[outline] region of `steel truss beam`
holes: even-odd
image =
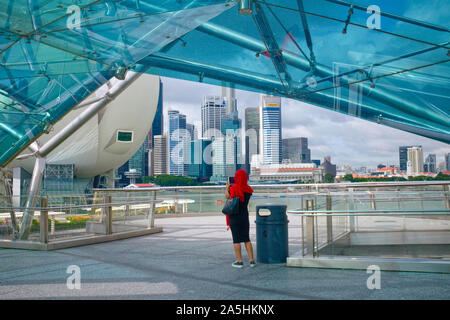
[[[361,83],[364,95],[370,95],[371,98],[382,103],[420,118],[423,118],[435,122],[448,128],[449,124],[448,119],[443,118],[442,115],[415,103],[401,98],[379,87],[371,88],[371,85],[367,83]],[[222,39],[229,42],[239,45],[247,49],[257,52],[266,49],[262,42],[243,34],[212,23],[206,23],[197,28],[197,30]],[[309,72],[310,66],[307,60],[295,54],[283,50],[283,56],[286,63],[304,71]],[[318,63],[316,65],[315,76],[327,78],[331,83],[335,73],[328,67]],[[343,78],[342,82],[350,82],[350,80]]]
[[[227,81],[264,91],[270,93],[280,93],[283,89],[283,85],[279,79],[246,71],[223,66],[209,65],[201,62],[171,57],[161,53],[157,53],[147,57],[140,62],[150,67],[149,71],[151,72],[151,67],[166,69],[195,75],[202,74],[202,76],[221,81]],[[390,106],[383,107],[383,109],[378,107],[361,104],[362,108],[370,110],[378,115],[382,114],[386,117],[392,117],[400,119],[406,122],[414,123],[414,126],[421,127],[420,131],[414,132],[412,128],[409,132],[411,132],[436,139],[436,134],[431,134],[431,130],[436,133],[449,130],[435,123],[422,118],[413,116],[407,113],[396,109]],[[306,101],[337,112],[347,113],[332,109],[335,99],[344,103],[350,103],[349,99],[339,97],[323,92],[317,92],[304,97],[301,101]],[[445,142],[450,143],[450,135],[442,135],[438,140]],[[372,119],[367,119],[375,122],[379,122],[379,117]],[[430,134],[423,134],[429,130]],[[295,89],[295,82],[292,87]]]
[[[436,25],[435,25],[418,20],[413,19],[396,15],[386,12],[384,12],[380,11],[380,15],[383,16],[396,20],[411,24],[412,24],[430,29],[436,30],[437,31],[450,32],[450,30],[447,28]],[[367,12],[367,7],[362,6],[357,4],[350,3],[345,1],[337,0],[325,0],[327,1],[336,4],[349,7],[353,7],[354,8],[362,11]]]
[[[267,53],[268,51],[269,56],[272,61],[281,81],[283,82],[283,78],[287,83],[287,95],[291,86],[291,81],[292,79],[288,72],[286,63],[283,57],[282,51],[279,47],[269,23],[267,18],[262,7],[258,3],[254,3],[255,9],[253,12],[253,15],[255,23],[263,40]],[[282,79],[280,75],[284,75]]]
[[[313,50],[313,45],[311,36],[306,16],[304,12],[303,0],[297,0],[297,2],[299,10],[303,28],[307,45],[309,49],[310,53],[310,57],[311,61],[315,64],[315,56]]]

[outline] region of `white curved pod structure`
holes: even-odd
[[[158,102],[160,85],[159,77],[147,74],[143,74],[132,83],[126,90],[111,102],[50,153],[47,157],[47,164],[74,164],[75,169],[74,176],[81,178],[89,178],[103,174],[122,165],[135,154],[144,141],[151,127],[155,114]],[[40,146],[44,144],[54,135],[67,125],[90,105],[86,105],[71,111],[54,125],[50,133],[42,135],[39,139]],[[23,160],[14,160],[7,167],[22,167],[31,173],[34,165],[34,156]],[[105,84],[88,97],[86,101],[94,100],[103,97],[108,90],[109,85]],[[112,87],[120,81],[113,78],[108,83]],[[30,153],[27,149],[24,153]]]

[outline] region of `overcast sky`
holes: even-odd
[[[332,162],[340,166],[347,164],[355,168],[363,166],[374,167],[381,163],[399,165],[398,147],[402,145],[422,145],[425,158],[428,154],[433,153],[437,155],[437,163],[444,161],[444,154],[450,152],[450,145],[374,123],[328,110],[295,100],[282,98],[281,106],[282,110],[282,138],[301,137],[307,137],[312,159],[321,159],[330,154]],[[199,131],[201,127],[201,103],[204,95],[221,95],[221,88],[217,86],[163,77],[162,81],[164,85],[164,108],[165,128],[166,132],[168,128],[167,117],[167,110],[171,108],[179,111],[187,116],[187,122],[195,124]],[[244,121],[244,111],[246,107],[258,106],[259,100],[259,94],[252,92],[236,90],[239,116]]]

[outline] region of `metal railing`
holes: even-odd
[[[418,209],[418,214],[431,213],[435,216],[440,215],[446,217],[445,210],[450,211],[450,181],[416,181],[412,182],[401,182],[317,184],[290,184],[252,185],[254,192],[248,209],[253,214],[257,205],[269,202],[274,203],[287,204],[289,210],[304,212],[302,219],[310,218],[312,213],[315,219],[324,219],[333,224],[333,233],[320,236],[326,239],[345,233],[348,228],[362,228],[357,220],[365,214],[375,213],[380,214],[406,216]],[[91,235],[96,227],[104,234],[112,233],[120,226],[129,226],[154,227],[154,218],[192,214],[201,215],[220,215],[224,202],[225,185],[214,186],[188,186],[129,189],[94,189],[92,194],[72,195],[47,195],[41,199],[46,201],[30,209],[41,212],[38,223],[42,230],[41,235],[48,229],[46,215],[51,217],[50,236],[55,236],[64,219],[75,216],[86,216],[90,228],[77,226],[80,236]],[[16,199],[0,197],[0,230],[11,218],[11,213],[16,214],[20,220],[20,212],[24,210],[24,206],[11,206],[10,203],[24,203]],[[317,254],[322,243],[316,238],[314,245]],[[306,237],[309,229],[305,227],[305,232],[301,232],[301,237]],[[66,227],[67,238],[73,236]],[[42,239],[48,241],[49,235],[44,234]],[[319,228],[321,223],[316,223],[313,228]],[[60,232],[59,237],[65,238],[64,232]],[[2,238],[11,238],[11,233]],[[319,230],[314,235],[319,236]],[[310,246],[309,241],[305,247]]]
[[[28,208],[21,206],[0,206],[0,239],[15,240],[19,232],[13,226],[20,226],[19,220],[23,217],[24,210],[28,209],[34,212],[32,231],[29,240],[47,244],[49,240],[49,235],[58,240],[66,238],[89,236],[93,234],[110,235],[116,232],[126,231],[127,227],[132,230],[150,228],[154,228],[154,218],[155,206],[159,201],[153,196],[135,196],[124,199],[114,198],[109,194],[74,195],[69,198],[78,200],[77,202],[67,201],[69,197],[48,196],[40,197],[39,206]],[[18,221],[10,223],[13,217]],[[79,221],[86,223],[71,223]]]
[[[382,190],[368,192],[354,191],[353,187],[347,192],[332,192],[324,196],[319,195],[305,200],[301,208],[289,209],[287,213],[300,216],[301,225],[299,234],[301,238],[302,248],[300,255],[304,257],[311,257],[343,255],[355,256],[368,255],[406,257],[424,257],[433,256],[437,258],[450,258],[450,213],[448,185],[430,184],[434,186],[439,186],[438,190],[396,190],[395,192]],[[404,183],[395,187],[410,188],[412,184]],[[325,197],[325,206],[318,206],[321,197]],[[433,253],[427,252],[432,246]],[[421,184],[423,188],[429,184]],[[425,240],[430,235],[430,241]]]

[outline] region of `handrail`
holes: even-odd
[[[419,213],[412,213],[407,212],[403,213],[398,213],[386,214],[378,213],[380,214],[374,213],[366,213],[358,214],[350,213],[346,214],[342,213],[338,214],[331,213],[327,214],[316,214],[312,213],[308,214],[303,214],[303,216],[308,217],[314,217],[323,216],[328,217],[337,216],[350,217],[371,216],[385,217],[398,216],[424,216],[428,215],[433,216],[450,216],[450,214],[446,213],[425,213],[427,212]]]
[[[34,211],[38,211],[42,209],[48,210],[65,209],[72,209],[93,208],[91,207],[100,208],[114,206],[119,206],[137,204],[145,204],[160,203],[164,200],[154,200],[148,199],[145,201],[135,201],[119,202],[97,203],[82,205],[57,206],[37,207],[0,207],[0,210],[14,210],[21,211],[24,209],[29,209]]]
[[[293,210],[288,210],[287,213],[366,213],[387,212],[440,212],[444,212],[450,215],[450,211],[448,210],[441,209],[417,210],[413,209],[409,210],[385,209],[369,210],[309,210],[291,209]]]
[[[295,188],[363,188],[372,187],[376,188],[383,187],[401,187],[443,185],[450,185],[450,181],[404,181],[402,182],[392,181],[386,182],[375,182],[331,183],[301,184],[249,184],[253,188]],[[151,191],[172,190],[195,189],[224,189],[226,185],[208,185],[204,186],[186,186],[156,187],[133,189],[116,189],[112,188],[106,189],[93,188],[93,192],[126,192]]]
[[[71,198],[75,199],[79,198],[85,200],[91,200],[95,199],[99,195],[91,194],[85,194],[63,195],[47,195],[46,198],[50,199],[54,199]],[[431,199],[434,193],[445,194],[450,195],[450,191],[432,190],[421,190],[419,191],[405,191],[401,192],[402,195],[429,194]],[[326,195],[325,193],[321,193],[309,191],[303,192],[289,192],[284,194],[295,195]],[[370,191],[370,194],[378,195],[388,193],[392,193],[392,191],[382,190],[380,191]],[[368,195],[367,191],[356,191],[352,193],[355,197],[362,195]],[[113,193],[116,192],[123,193],[130,190],[125,190],[119,189],[112,191],[114,189],[110,189],[104,192],[109,192]],[[332,192],[333,196],[341,196],[348,195],[348,192],[339,193],[338,191],[336,192]],[[149,190],[145,190],[140,189],[132,191],[134,192],[159,191],[155,189]],[[11,196],[14,198],[26,199],[26,196]],[[7,199],[12,198],[7,196],[0,196],[0,199]],[[376,197],[377,201],[384,199],[392,199],[390,198],[384,198]],[[267,193],[261,193],[255,192],[254,195],[263,195]],[[148,196],[142,195],[143,196],[136,195],[135,198],[143,197],[143,198]],[[413,198],[407,198],[408,200]],[[102,190],[107,190],[105,189],[99,189]],[[398,197],[393,197],[396,199]]]
[[[251,185],[255,190],[255,200],[258,196],[271,195],[276,196],[281,193],[287,198],[291,196],[312,197],[333,196],[333,201],[341,201],[345,196],[352,195],[351,201],[360,203],[364,202],[377,203],[395,201],[411,201],[418,200],[423,201],[444,200],[448,209],[449,207],[450,193],[449,189],[450,181],[407,181],[403,182],[375,182],[353,183],[307,184],[265,184]],[[206,186],[185,186],[157,187],[133,189],[94,189],[92,194],[88,194],[45,196],[49,200],[53,200],[45,210],[57,210],[91,208],[100,208],[110,206],[119,206],[137,204],[159,203],[163,200],[153,201],[146,193],[159,193],[159,198],[164,199],[167,195],[160,191],[168,191],[179,192],[176,197],[183,197],[183,191],[199,192],[201,202],[202,191],[223,192],[225,185],[208,185]],[[407,190],[402,188],[418,187],[419,186],[443,186],[437,190]],[[12,207],[0,205],[0,210],[11,211],[20,211],[26,209],[20,206]],[[115,201],[108,204],[104,203],[102,199],[107,194],[113,195]],[[375,211],[356,210],[360,213],[389,212],[404,212],[395,210]],[[399,188],[395,191],[389,190],[372,190],[381,187]],[[333,211],[321,211],[316,213],[340,213],[334,209]],[[41,207],[33,206],[31,210],[41,210]],[[361,188],[374,188],[371,190],[361,190]],[[345,188],[351,188],[350,192],[345,192]],[[299,213],[291,209],[289,213]],[[345,214],[353,211],[340,211]],[[392,196],[384,194],[390,191]],[[125,195],[131,193],[129,197],[125,199]],[[69,201],[65,200],[66,197],[71,199]],[[78,198],[85,201],[77,201]]]
[[[439,216],[450,216],[450,211],[448,210],[435,209],[425,210],[397,210],[393,209],[379,210],[297,210],[288,210],[287,213],[290,214],[302,214],[302,216],[382,216],[386,217],[393,216],[422,216],[426,215]]]

